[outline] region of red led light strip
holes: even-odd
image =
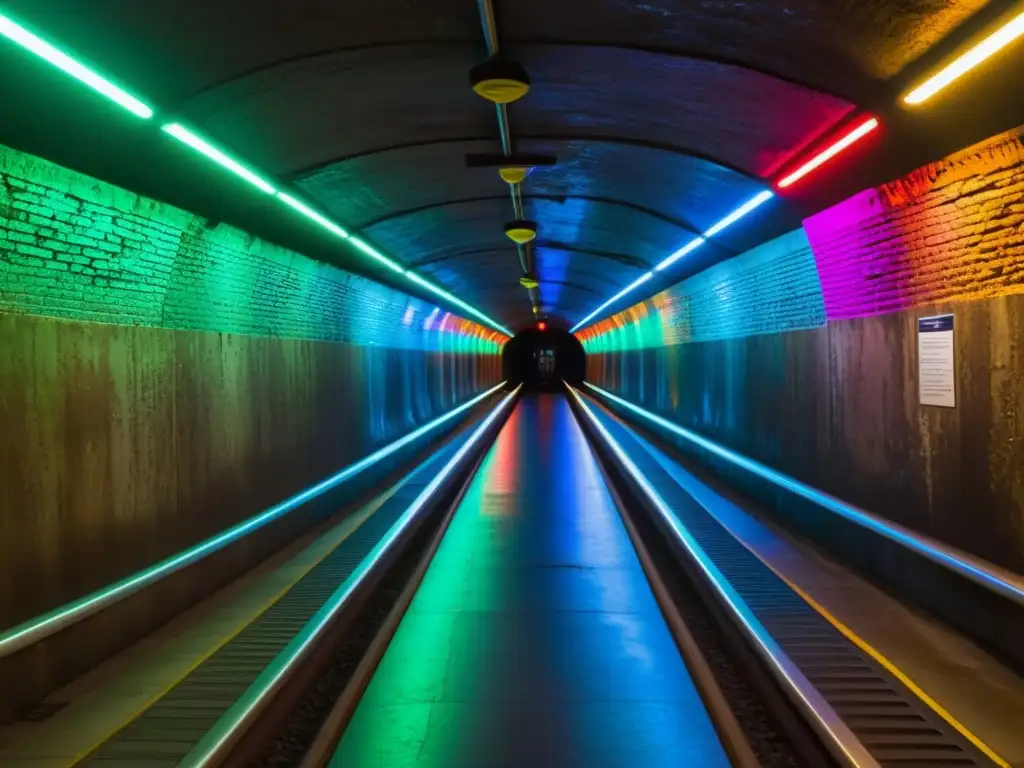
[[[790,186],[822,165],[879,127],[880,123],[876,117],[869,117],[853,129],[809,160],[794,171],[777,182],[777,188],[784,189]]]

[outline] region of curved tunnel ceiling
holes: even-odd
[[[522,185],[524,210],[541,228],[532,250],[543,312],[570,324],[766,186],[766,182],[815,143],[862,110],[889,109],[907,74],[988,4],[983,0],[810,0],[683,3],[677,0],[565,2],[496,0],[497,26],[504,54],[524,65],[534,84],[528,96],[507,109],[516,151],[556,156],[557,165],[537,168]],[[270,174],[289,181],[343,225],[513,328],[532,320],[514,246],[501,233],[511,213],[507,187],[492,169],[466,167],[466,154],[501,152],[494,110],[468,88],[468,70],[486,56],[475,0],[378,0],[371,4],[301,0],[109,0],[99,4],[68,0],[12,0],[11,13],[103,64],[103,69]],[[670,283],[792,228],[810,211],[853,190],[831,182],[819,194],[776,200],[672,268]],[[51,125],[40,147],[61,146],[60,157],[119,183],[139,177],[130,157],[89,159],[89,146],[74,147],[75,137],[55,138]],[[199,211],[218,207],[172,168],[158,167],[143,191]],[[894,129],[889,155],[918,164],[933,145]],[[31,117],[19,116],[0,139],[33,146]],[[257,206],[225,204],[224,218],[244,227],[262,216]],[[0,97],[28,98],[35,74],[0,87]],[[898,170],[875,164],[856,178],[877,181]],[[336,259],[350,270],[366,271],[353,256]],[[146,161],[167,163],[158,153]]]

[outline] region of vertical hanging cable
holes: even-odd
[[[499,46],[494,10],[492,0],[478,0],[478,8],[488,54],[492,58],[499,54]],[[511,155],[513,150],[508,120],[507,108],[506,104],[496,104],[496,112],[503,155],[507,157]],[[533,256],[530,244],[516,244],[522,274],[535,276],[533,269]],[[518,184],[509,184],[510,195],[516,220],[525,219],[520,188]],[[533,311],[536,316],[539,306],[538,289],[531,287],[528,291]]]

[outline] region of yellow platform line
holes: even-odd
[[[1002,758],[969,729],[961,723],[957,719],[879,651],[862,638],[769,562],[749,544],[730,530],[709,510],[705,510],[737,541],[845,637],[895,677],[919,699],[991,760],[1002,768],[1014,768],[1011,764]],[[702,507],[705,505],[695,498]]]
[[[880,652],[858,635],[782,573],[741,537],[735,534],[698,498],[685,489],[679,481],[672,478],[681,488],[703,508],[738,542],[826,620],[850,641],[895,677],[926,705],[980,751],[1001,768],[1014,768],[1014,766],[1000,756],[935,700]],[[701,483],[716,496],[722,496],[710,486]],[[674,461],[666,455],[668,461]]]
[[[98,750],[118,733],[126,728],[188,677],[202,664],[229,643],[292,589],[303,578],[333,552],[394,494],[402,483],[398,483],[319,537],[307,547],[288,561],[292,562],[329,537],[340,537],[329,546],[325,547],[325,551],[301,569],[297,570],[293,578],[279,590],[267,598],[194,659],[184,671],[150,697],[131,714],[90,746],[79,751],[60,768],[72,768]],[[287,567],[287,561],[280,567]]]
[[[976,735],[958,720],[880,652],[858,635],[802,589],[769,565],[765,563],[783,582],[850,641],[895,677],[925,704],[978,749],[1001,768],[1012,768],[1012,765],[1002,758],[989,747]]]

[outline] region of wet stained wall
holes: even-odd
[[[1024,569],[1024,148],[1020,129],[933,164],[899,181],[868,191],[805,222],[805,228],[686,281],[581,333],[586,348],[589,380],[733,448],[858,505],[1020,572]],[[917,318],[947,312],[955,313],[957,407],[949,409],[918,405]],[[895,558],[867,553],[861,564],[891,580],[906,576]],[[821,521],[805,520],[804,530],[813,533]]]
[[[500,339],[486,330],[417,299],[156,202],[135,196],[24,154],[0,149],[0,629],[25,620],[164,558],[297,492],[501,381]],[[293,525],[275,528],[269,541],[234,549],[211,567],[178,578],[95,631],[70,653],[53,648],[52,659],[95,656],[166,618],[264,557],[302,529]],[[336,511],[355,493],[345,491],[332,500]]]

